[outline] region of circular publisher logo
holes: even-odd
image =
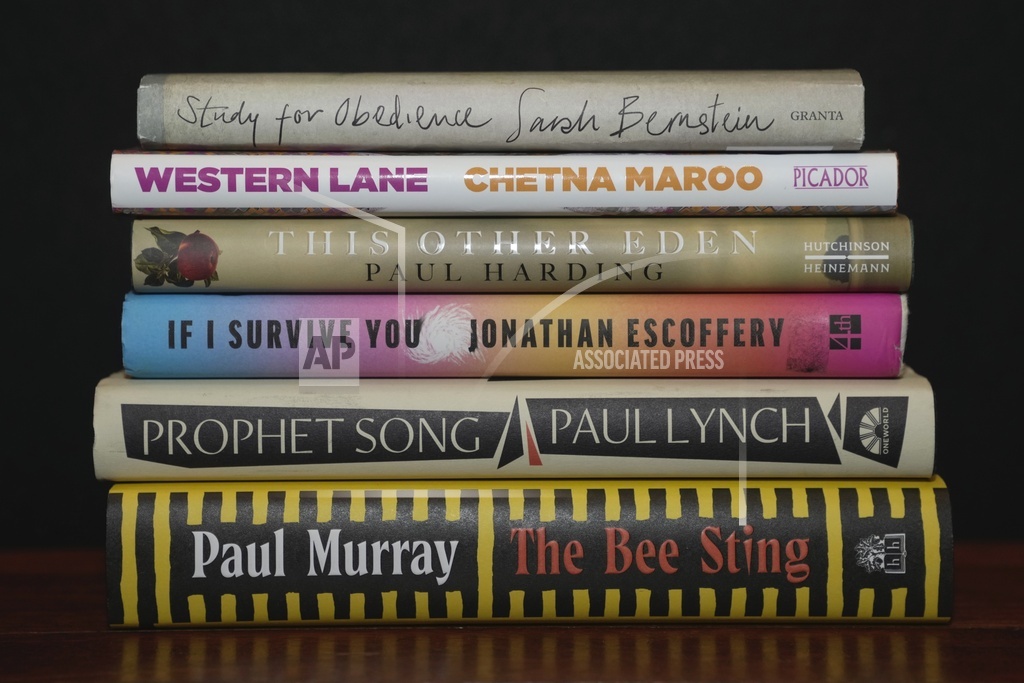
[[[879,455],[887,453],[889,449],[889,410],[882,407],[876,407],[864,412],[859,422],[859,439],[865,450],[875,455]]]

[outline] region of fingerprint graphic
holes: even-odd
[[[470,341],[470,321],[474,315],[465,308],[454,304],[435,307],[420,318],[422,322],[419,343],[415,348],[407,349],[410,359],[421,364],[435,364],[445,362],[465,363],[471,359],[478,359],[478,355],[469,351]]]
[[[790,332],[787,353],[787,370],[808,373],[823,372],[827,370],[829,357],[829,344],[827,324],[821,315],[812,312],[805,315],[793,315],[788,322]]]

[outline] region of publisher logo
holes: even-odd
[[[859,541],[855,547],[856,559],[856,564],[864,569],[869,573],[882,572],[889,574],[905,574],[907,553],[906,546],[906,536],[902,532],[882,535],[874,534]]]
[[[889,273],[890,242],[885,240],[851,240],[850,235],[841,235],[827,241],[804,241],[804,272],[808,274],[822,275],[827,279],[845,283],[849,283],[853,274]]]
[[[848,399],[846,407],[846,419],[843,440],[843,449],[883,464],[894,467],[898,466],[905,435],[909,400],[905,397],[855,397]]]
[[[829,315],[829,350],[859,350],[861,346],[861,315]]]
[[[793,166],[793,184],[795,189],[868,189],[867,167],[863,165],[845,165],[841,166]]]

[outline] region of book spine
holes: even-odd
[[[156,294],[278,292],[478,293],[495,292],[545,293],[578,292],[688,292],[749,291],[828,292],[908,291],[913,273],[912,222],[904,215],[891,216],[660,218],[569,217],[561,218],[498,217],[409,218],[396,221],[323,218],[312,224],[305,218],[204,219],[200,218],[135,219],[132,230],[133,285],[135,292]],[[177,265],[195,262],[197,233],[205,236],[206,253],[198,252],[209,268]]]
[[[752,149],[825,151],[860,149],[864,136],[864,87],[858,72],[850,70],[795,71],[645,72],[597,72],[297,74],[157,74],[143,76],[137,92],[137,135],[142,147],[173,148],[307,150],[464,150],[520,152],[533,150],[722,151]]]
[[[893,293],[802,293],[639,294],[626,297],[613,294],[548,295],[542,294],[338,294],[140,295],[130,292],[125,297],[122,318],[123,361],[126,371],[134,377],[270,377],[324,379],[387,377],[896,377],[901,373],[907,315],[905,295]]]
[[[113,627],[133,627],[441,623],[766,621],[775,622],[941,622],[951,618],[952,538],[947,488],[940,478],[929,480],[626,480],[614,483],[593,480],[482,482],[459,480],[366,482],[225,482],[116,484],[109,490],[107,512],[108,614]]]
[[[897,158],[893,152],[857,152],[770,154],[645,154],[591,153],[534,155],[470,154],[397,155],[309,153],[305,154],[117,151],[112,154],[110,172],[111,202],[114,212],[142,215],[312,215],[321,216],[540,215],[775,215],[890,214],[896,212],[898,183]]]
[[[328,479],[458,478],[607,477],[928,477],[934,473],[934,397],[928,381],[908,369],[902,379],[811,381],[803,379],[756,380],[696,379],[687,381],[639,379],[581,380],[378,379],[361,381],[357,388],[302,389],[296,381],[283,379],[191,380],[126,378],[122,373],[101,380],[95,392],[93,460],[98,479],[128,481],[181,480]]]

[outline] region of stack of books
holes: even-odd
[[[138,149],[112,152],[111,208],[132,218],[133,291],[125,295],[122,325],[124,371],[102,380],[96,390],[94,459],[97,478],[112,481],[108,502],[109,619],[117,627],[423,623],[774,621],[945,621],[951,616],[952,537],[947,489],[936,473],[932,387],[903,362],[913,261],[912,223],[898,211],[896,153],[864,150],[864,86],[855,70],[827,71],[357,74],[179,74],[146,76],[138,91]]]

